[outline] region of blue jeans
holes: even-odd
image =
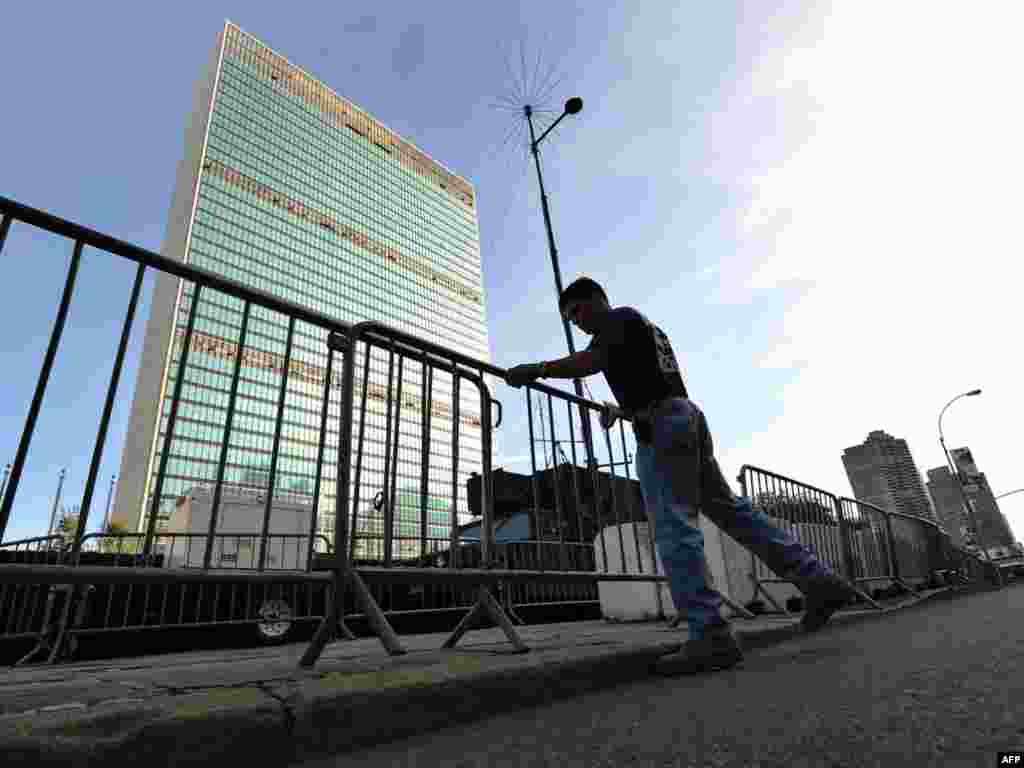
[[[664,403],[651,415],[651,442],[637,440],[636,467],[644,502],[654,520],[656,545],[667,575],[673,601],[678,611],[686,614],[690,639],[702,639],[706,627],[725,624],[720,614],[721,598],[707,583],[702,532],[698,526],[698,513],[702,512],[724,532],[756,555],[779,576],[801,584],[831,572],[814,554],[785,531],[775,526],[763,512],[754,509],[749,499],[736,497],[729,487],[713,455],[713,445],[703,412],[687,398],[675,398]]]

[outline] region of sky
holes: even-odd
[[[669,334],[692,396],[708,416],[720,462],[729,478],[749,463],[838,494],[852,496],[840,455],[878,428],[907,440],[920,472],[944,464],[937,428],[938,413],[955,395],[980,386],[983,395],[957,401],[942,419],[948,447],[968,446],[997,494],[1024,487],[1019,336],[1024,245],[1018,221],[1024,126],[1018,79],[1022,64],[1016,33],[1024,19],[1019,4],[981,0],[968,6],[925,2],[741,3],[346,3],[303,6],[210,0],[172,5],[18,3],[6,11],[0,42],[5,79],[0,194],[158,252],[161,247],[195,81],[226,18],[230,19],[475,185],[492,362],[503,368],[566,354],[536,180],[512,112],[494,106],[552,86],[545,105],[557,111],[571,95],[584,99],[583,112],[564,119],[541,147],[544,176],[565,283],[584,273],[604,284],[614,305],[636,306]],[[86,248],[67,323],[5,540],[44,533],[61,467],[69,468],[62,500],[80,503],[134,274],[131,264]],[[16,224],[0,257],[0,320],[7,340],[0,406],[0,464],[13,460],[55,317],[71,245]],[[118,472],[152,282],[147,277],[98,476],[88,530],[98,528],[112,475]],[[509,422],[500,431],[496,464],[524,470],[523,393],[497,386]],[[1024,492],[1000,501],[1017,539],[1024,539]],[[602,379],[588,382],[595,400],[612,399]]]

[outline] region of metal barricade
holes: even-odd
[[[937,566],[930,534],[935,530],[935,524],[917,517],[894,512],[889,514],[894,555],[901,579],[912,586],[918,587],[930,581]]]
[[[111,374],[87,472],[77,528],[69,547],[40,561],[0,559],[1,638],[58,635],[48,660],[58,655],[61,639],[76,633],[259,620],[242,602],[243,592],[263,593],[254,605],[289,603],[289,617],[322,618],[325,608],[309,608],[311,594],[322,604],[330,600],[330,574],[312,570],[318,523],[333,499],[328,454],[335,449],[326,426],[329,407],[340,401],[340,383],[325,339],[330,332],[346,333],[350,327],[314,311],[199,268],[170,259],[5,198],[0,198],[0,255],[9,256],[13,222],[69,239],[74,244],[55,320],[0,505],[0,540],[17,505],[18,490],[80,275],[95,262],[82,258],[89,247],[135,267]],[[180,296],[181,322],[168,330],[171,355],[157,449],[158,460],[143,530],[121,539],[121,553],[103,552],[112,539],[87,535],[94,491],[144,278],[154,272],[159,290]],[[235,524],[224,518],[227,498],[247,443],[239,436],[254,433],[257,422],[265,428],[269,462],[251,489],[259,493],[257,527],[249,532],[253,561],[239,564],[245,546],[233,547],[234,564],[223,549],[234,537],[217,535]],[[281,479],[294,470],[305,450],[294,435],[307,424],[306,405],[319,396],[320,430],[315,469],[304,463],[312,493],[305,491],[308,507],[300,511],[308,533],[283,537],[272,523],[272,514],[279,516]],[[209,469],[198,481],[213,489],[204,523],[184,529],[173,526],[176,490],[170,490],[170,461],[176,459],[210,458]],[[52,622],[38,620],[39,605],[56,591],[69,593]],[[177,551],[179,544],[187,555],[175,568],[157,550]],[[175,536],[156,529],[159,515],[170,516]],[[216,419],[208,413],[208,402],[227,406]],[[125,558],[127,548],[143,557]],[[309,594],[293,595],[297,584]],[[69,611],[82,609],[81,621]]]
[[[511,623],[515,605],[555,601],[565,604],[576,598],[566,587],[575,584],[594,584],[599,574],[589,568],[593,534],[614,523],[620,525],[643,514],[642,510],[625,511],[634,501],[620,481],[609,432],[604,433],[609,472],[601,473],[595,463],[579,467],[575,435],[581,433],[580,421],[601,413],[603,406],[537,382],[525,388],[533,470],[529,536],[517,542],[498,542],[495,535],[494,482],[491,465],[492,411],[497,408],[496,428],[502,424],[504,408],[490,394],[485,376],[505,377],[502,369],[378,323],[356,324],[348,335],[336,334],[328,339],[332,349],[346,351],[341,414],[354,414],[350,422],[342,418],[339,457],[339,507],[352,509],[353,518],[336,518],[337,549],[350,555],[335,562],[336,591],[340,594],[350,587],[389,653],[403,653],[402,647],[368,587],[368,582],[470,583],[474,604],[443,646],[450,649],[483,616],[501,627],[517,650],[526,650]],[[440,558],[444,553],[428,552],[423,536],[427,500],[432,486],[426,458],[439,451],[450,457],[451,538],[444,568],[407,567],[395,560],[394,547],[401,544],[402,514],[396,519],[398,453],[403,435],[409,435],[407,447],[414,457],[409,472],[419,471],[419,486],[413,495],[418,502],[421,558]],[[373,527],[360,520],[366,489],[368,397],[373,349],[379,353],[378,380],[386,382],[375,429],[384,436],[384,451],[377,456],[377,474],[369,487],[382,480],[385,486],[378,518],[383,535],[378,566],[351,567],[367,537],[360,530]],[[480,543],[468,545],[457,534],[456,508],[460,455],[473,441],[460,441],[461,413],[470,401],[479,405]],[[563,434],[561,459],[548,473],[537,471],[534,443],[537,435],[546,435],[551,446]],[[313,664],[338,622],[343,625],[344,603],[322,625],[302,663]],[[434,394],[440,382],[446,413],[452,414],[452,431],[432,436],[430,415],[440,403]],[[600,576],[612,580],[662,582],[665,576],[653,573],[628,573],[623,569]],[[474,385],[478,395],[466,402],[458,395],[464,382]],[[540,484],[551,482],[550,507],[543,508]],[[530,401],[532,393],[542,396],[541,417],[537,419]],[[562,433],[556,429],[556,404],[565,414]],[[359,408],[349,408],[359,383],[363,394]],[[407,406],[413,412],[406,427],[400,417]],[[412,382],[406,383],[406,371],[412,368]],[[361,368],[361,383],[356,380],[356,368]],[[536,594],[540,584],[546,593]]]
[[[624,424],[602,434],[606,464],[582,459],[576,438],[603,406],[541,383],[525,387],[534,490],[528,535],[517,542],[496,540],[492,458],[492,411],[502,425],[501,404],[491,396],[485,376],[505,377],[502,369],[377,323],[348,325],[289,301],[0,197],[0,256],[14,221],[69,239],[74,244],[55,320],[0,505],[0,540],[7,529],[76,286],[86,246],[133,263],[136,269],[85,482],[78,525],[69,547],[56,549],[57,537],[38,539],[29,561],[0,560],[1,637],[51,637],[50,662],[60,653],[62,639],[92,632],[261,620],[247,608],[232,614],[243,590],[264,592],[248,605],[290,602],[290,613],[321,622],[301,665],[309,667],[338,632],[351,636],[342,619],[353,601],[392,654],[404,652],[381,607],[392,613],[441,609],[439,594],[449,589],[447,609],[469,611],[444,646],[449,648],[482,616],[502,626],[515,648],[526,651],[509,618],[520,605],[592,600],[597,581],[664,582],[650,536],[649,568],[641,556],[637,526],[647,521],[630,472]],[[158,435],[158,458],[143,531],[114,537],[86,535],[98,471],[146,270],[156,271],[159,285],[179,296],[182,323],[167,332],[170,358]],[[234,525],[226,511],[247,443],[239,436],[259,433],[265,421],[269,464],[257,482],[258,532],[223,533]],[[804,496],[785,502],[803,516],[782,516],[786,524],[841,569],[852,556],[835,519],[822,512],[824,493],[803,485]],[[171,459],[196,458],[200,442],[210,470],[198,481],[211,488],[209,508],[184,527],[174,525],[180,490],[172,487]],[[480,437],[472,460],[481,471],[479,544],[468,543],[458,534],[462,494],[459,452],[474,443],[459,436],[468,428]],[[307,507],[294,512],[306,533],[281,533],[271,524],[279,506],[280,479],[300,464],[312,486]],[[452,503],[443,524],[430,502],[435,488],[450,488]],[[619,541],[615,558],[602,546],[598,563],[593,540],[608,531]],[[384,454],[374,454],[364,441],[367,428],[383,431]],[[539,470],[534,440],[550,445],[553,467]],[[368,377],[372,347],[387,366],[372,383]],[[331,556],[313,557],[320,532],[336,545]],[[376,487],[382,504],[371,514],[363,505],[369,487]],[[409,455],[418,456],[418,476],[403,474]],[[161,513],[170,518],[173,534],[157,528]],[[221,409],[215,418],[203,410],[212,397]],[[432,458],[438,450],[447,457],[441,473]],[[478,391],[464,401],[460,392],[467,383]],[[635,573],[625,565],[630,548],[637,561]],[[539,416],[534,413],[532,396],[542,398]],[[434,405],[444,405],[443,418],[434,419]],[[192,589],[213,594],[207,600],[191,594]],[[418,385],[406,380],[406,369],[418,376]],[[368,425],[368,400],[377,411]],[[18,553],[18,541],[0,549]],[[300,585],[308,595],[288,595]],[[225,592],[231,610],[221,612]],[[106,603],[97,620],[91,610]]]
[[[857,573],[866,566],[858,561],[850,530],[845,520],[846,512],[834,495],[821,489],[761,468],[743,465],[738,479],[742,494],[750,499],[754,507],[762,512],[776,525],[813,551],[818,558],[832,570],[846,579],[865,602],[880,610],[879,605],[856,585]],[[797,597],[801,594],[791,580],[774,573],[756,555],[750,553],[750,574],[754,599],[761,593],[780,613],[790,613],[783,605],[787,599]],[[851,518],[864,528],[862,517],[850,510]],[[770,589],[765,585],[777,585]]]
[[[846,527],[851,557],[847,565],[849,579],[854,582],[862,582],[886,580],[891,582],[896,578],[892,565],[892,556],[887,529],[887,517],[884,511],[872,505],[846,498],[838,499],[841,525]]]

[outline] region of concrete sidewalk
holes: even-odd
[[[408,654],[390,658],[376,637],[331,643],[311,671],[297,669],[306,643],[273,649],[225,650],[0,671],[0,764],[135,767],[144,759],[146,768],[224,763],[271,767],[386,742],[505,711],[647,677],[656,658],[679,648],[686,638],[685,626],[673,630],[665,622],[612,623],[599,620],[517,628],[531,652],[517,655],[499,629],[471,630],[454,650],[439,650],[447,635],[402,635]],[[733,622],[746,651],[799,635],[798,618],[761,617]],[[837,614],[831,622],[838,625],[885,615],[952,592],[947,588],[888,603],[883,611],[856,608]]]

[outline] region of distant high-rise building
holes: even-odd
[[[972,506],[977,527],[977,545],[989,550],[996,548],[1013,547],[1015,542],[1011,529],[1005,517],[1000,510],[984,473],[980,472],[969,449],[963,447],[950,450],[950,455],[957,470],[961,475],[966,495]]]
[[[934,519],[935,515],[920,473],[915,464],[905,440],[895,438],[879,429],[870,433],[864,443],[845,449],[842,457],[845,469],[856,498],[888,510]]]
[[[962,546],[966,543],[967,522],[964,516],[964,510],[962,498],[956,484],[957,480],[946,465],[928,470],[927,474],[928,478],[927,488],[935,508],[937,521],[947,532],[955,545]]]
[[[472,185],[271,49],[227,22],[196,84],[162,252],[166,258],[192,265],[349,324],[373,320],[483,361],[489,358],[475,194]],[[327,364],[326,330],[298,319],[288,348],[289,318],[257,306],[252,306],[241,356],[242,301],[212,290],[202,290],[162,272],[156,278],[112,518],[136,529],[145,526],[155,490],[190,311],[196,320],[156,515],[161,526],[170,520],[180,496],[216,480],[222,444],[228,443],[224,481],[236,488],[268,489],[274,466],[274,497],[318,496],[319,531],[333,537],[342,356],[333,356],[323,472],[317,485],[316,471]],[[376,494],[394,483],[394,531],[404,539],[393,549],[396,556],[419,554],[420,538],[447,540],[451,528],[470,519],[464,488],[469,474],[482,468],[480,398],[465,382],[455,411],[450,376],[439,372],[428,383],[434,400],[425,419],[419,364],[410,360],[390,370],[386,350],[371,353],[367,393],[362,392],[362,346],[356,351],[355,404],[366,401],[365,457],[359,477],[360,502],[354,531],[380,539],[386,506],[374,503]],[[420,502],[420,433],[425,423],[431,430],[426,531]],[[239,355],[241,371],[231,435],[224,435],[232,373]],[[288,378],[279,450],[274,452],[275,418],[285,368]],[[454,413],[459,413],[458,478],[452,478]],[[402,374],[402,402],[393,404],[385,389]],[[384,449],[385,433],[402,446],[391,458]]]

